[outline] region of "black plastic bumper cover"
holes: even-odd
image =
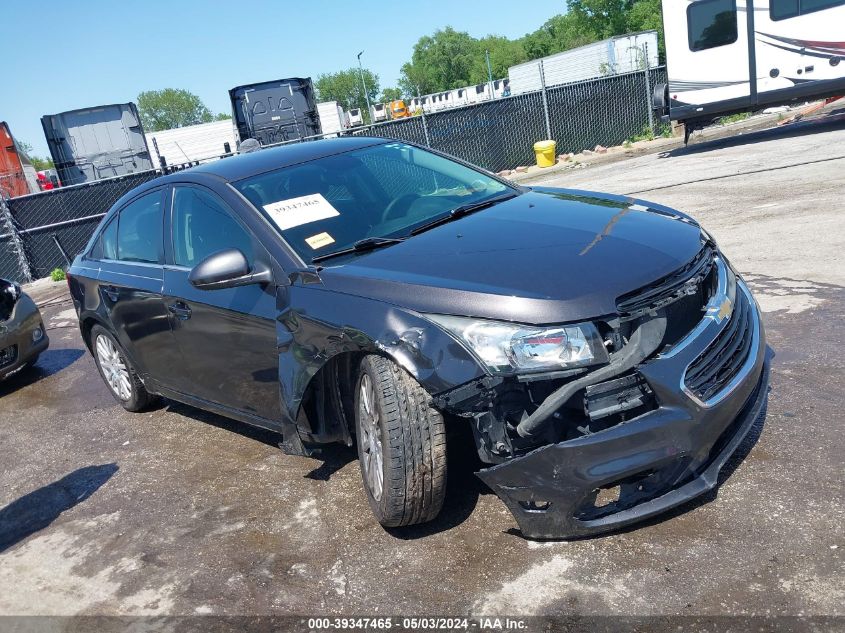
[[[748,433],[765,407],[768,389],[769,373],[764,332],[755,306],[755,341],[749,356],[749,367],[741,382],[716,402],[701,403],[692,398],[678,383],[688,365],[711,337],[703,336],[678,354],[646,362],[638,368],[654,390],[661,405],[656,410],[601,432],[537,449],[528,454],[478,472],[479,478],[493,490],[511,510],[524,536],[531,538],[572,538],[614,530],[664,512],[715,488],[720,471]],[[634,503],[615,503],[599,508],[596,503],[596,490],[612,487],[621,483],[639,494]]]

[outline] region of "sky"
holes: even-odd
[[[15,138],[33,145],[35,156],[49,156],[39,117],[84,107],[134,101],[139,92],[170,87],[186,89],[198,95],[213,112],[231,112],[227,90],[238,85],[288,77],[313,77],[358,65],[356,55],[363,49],[362,63],[379,76],[381,88],[397,85],[402,64],[409,60],[417,39],[447,25],[477,37],[497,33],[514,39],[538,28],[551,16],[565,11],[565,0],[419,0],[398,2],[359,0],[251,0],[245,1],[149,0],[145,2],[89,0],[42,0],[37,3],[3,1],[0,55],[4,68],[0,82],[0,121],[7,121]]]

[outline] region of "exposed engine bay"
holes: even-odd
[[[480,458],[488,463],[498,463],[539,447],[597,433],[657,408],[654,392],[636,369],[639,364],[650,357],[672,347],[701,321],[718,284],[713,249],[707,244],[694,260],[680,270],[646,287],[618,298],[618,314],[596,321],[603,343],[608,352],[609,362],[598,367],[582,368],[504,378],[489,376],[439,396],[435,403],[441,408],[472,419]]]
[[[20,286],[13,282],[2,279],[0,279],[0,321],[6,321],[11,317],[14,306],[20,297],[22,293]]]

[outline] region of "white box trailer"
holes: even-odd
[[[359,108],[351,108],[348,112],[347,120],[350,127],[355,127],[360,126],[364,123],[361,111]]]
[[[231,119],[212,122],[153,132],[146,133],[146,140],[153,163],[157,168],[160,164],[160,158],[164,157],[168,165],[194,162],[224,156],[227,143],[230,152],[236,151],[237,145],[234,123]]]
[[[656,112],[664,118],[684,122],[687,141],[691,131],[728,114],[845,94],[845,43],[845,0],[696,0],[689,2],[662,0],[669,82],[655,87],[653,104]]]
[[[317,109],[321,129],[323,136],[332,135],[336,135],[348,128],[347,119],[342,107],[335,101],[329,101],[327,102],[317,103]]]
[[[388,120],[388,111],[387,104],[383,103],[379,103],[371,105],[371,118],[373,122],[380,122]]]
[[[542,89],[542,82],[540,71],[541,61],[547,87],[567,83],[586,80],[609,75],[619,74],[658,66],[658,40],[656,31],[650,30],[611,38],[510,67],[508,73],[510,92],[514,95]]]

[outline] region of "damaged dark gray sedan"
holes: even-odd
[[[0,380],[32,367],[36,364],[41,353],[47,349],[49,342],[39,309],[30,297],[22,290],[20,285],[12,281],[0,278]]]
[[[571,537],[611,530],[659,513],[715,487],[719,471],[761,413],[767,393],[766,343],[758,309],[748,289],[711,238],[689,216],[656,204],[602,193],[514,186],[474,167],[416,146],[385,139],[343,138],[263,150],[149,181],[118,200],[70,271],[70,286],[84,337],[116,399],[129,410],[140,410],[159,394],[282,433],[284,451],[305,456],[327,442],[357,443],[364,485],[373,514],[384,526],[403,526],[431,520],[442,510],[446,486],[446,426],[469,424],[485,468],[477,474],[508,505],[526,537]]]

